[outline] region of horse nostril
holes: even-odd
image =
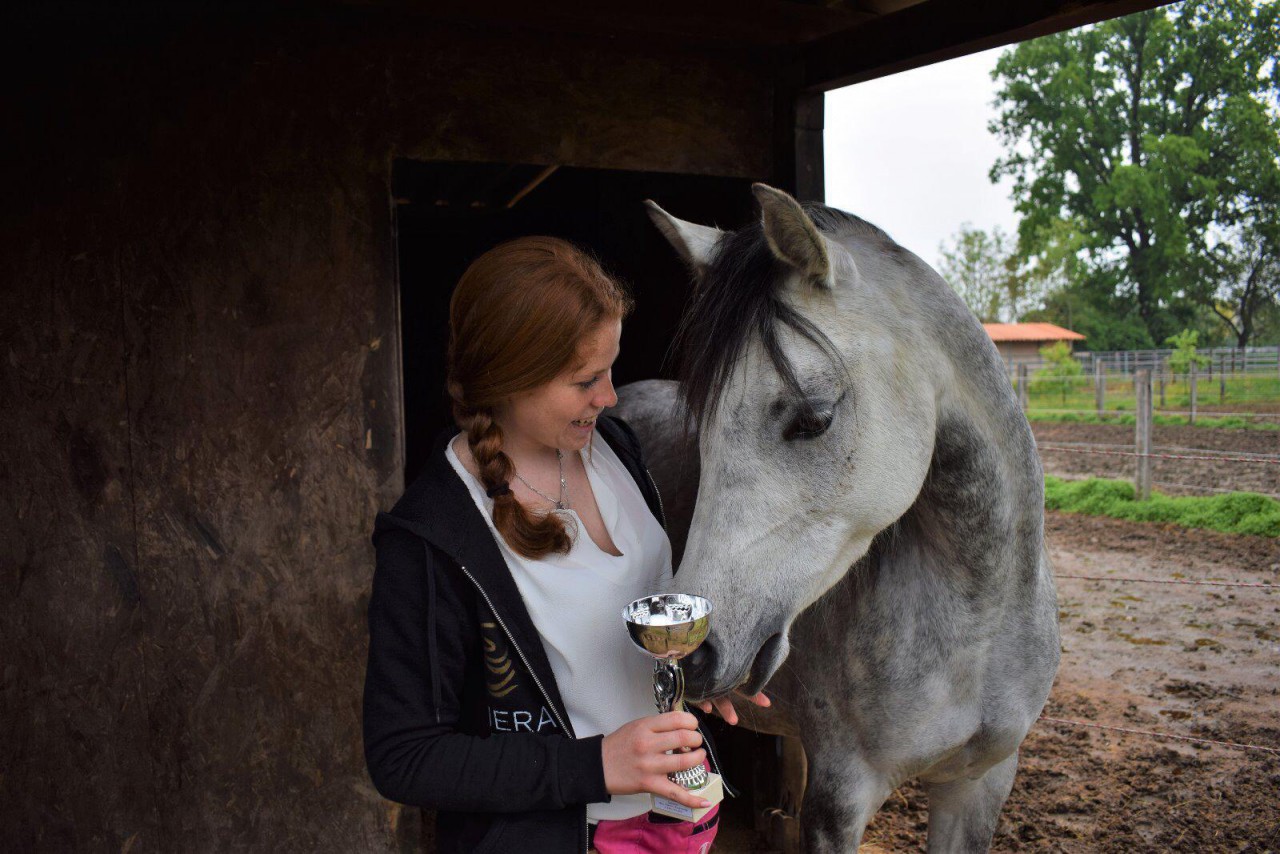
[[[696,683],[710,675],[714,667],[715,655],[714,649],[709,642],[704,642],[683,659],[682,663],[684,667],[687,678]]]

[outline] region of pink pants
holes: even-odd
[[[653,814],[647,813],[625,820],[603,820],[598,823],[594,839],[594,848],[601,854],[708,854],[718,830],[719,808],[718,804],[698,822],[655,823]]]
[[[675,821],[649,813],[622,820],[602,820],[597,825],[592,846],[600,854],[709,854],[718,829],[720,804],[718,804],[697,822]],[[703,766],[710,770],[709,764],[704,760]]]

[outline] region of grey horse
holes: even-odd
[[[852,215],[756,184],[762,219],[735,232],[680,221],[649,201],[651,218],[694,272],[694,292],[674,348],[682,382],[648,381],[623,387],[618,411],[640,434],[667,504],[674,550],[680,558],[676,589],[710,598],[715,608],[708,641],[685,664],[692,698],[765,690],[775,701],[771,710],[736,704],[748,727],[801,738],[809,764],[800,822],[806,851],[856,851],[868,821],[897,786],[918,777],[929,796],[929,851],[988,850],[1015,775],[1019,746],[1044,707],[1060,658],[1056,594],[1043,540],[1043,477],[1034,441],[992,342],[964,304],[932,269],[876,227]]]

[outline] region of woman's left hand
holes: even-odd
[[[724,695],[713,699],[700,702],[694,704],[704,712],[709,713],[714,709],[728,724],[733,725],[737,724],[739,719],[729,696]],[[771,700],[761,691],[754,696],[748,697],[739,693],[739,696],[758,706],[768,708],[771,704]]]

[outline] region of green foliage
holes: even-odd
[[[1218,284],[1212,308],[1215,318],[1221,322],[1229,336],[1223,343],[1233,346],[1243,347],[1256,340],[1255,335],[1272,330],[1275,314],[1280,307],[1280,205],[1273,205],[1265,220],[1234,231],[1214,249],[1214,273]]]
[[[1174,523],[1182,526],[1215,530],[1230,533],[1280,537],[1280,502],[1257,493],[1235,492],[1210,497],[1190,496],[1173,497],[1154,492],[1148,501],[1137,501],[1133,484],[1126,481],[1092,478],[1086,480],[1068,481],[1051,476],[1045,476],[1045,503],[1047,509],[1140,521]]]
[[[1112,299],[1096,299],[1082,292],[1076,287],[1062,287],[1047,294],[1043,300],[1043,308],[1027,312],[1022,319],[1027,322],[1041,321],[1059,324],[1085,336],[1088,349],[1096,351],[1154,349],[1155,345],[1140,317],[1121,301]]]
[[[965,223],[949,244],[940,245],[939,273],[957,292],[981,322],[1016,322],[1037,300],[1039,290],[1037,280],[1020,264],[1012,239],[998,226],[989,233]]]
[[[1042,277],[1055,270],[1072,296],[1070,316],[1052,318],[1088,335],[1092,349],[1115,345],[1126,328],[1109,328],[1081,309],[1086,304],[1097,315],[1140,324],[1152,342],[1211,318],[1222,259],[1214,255],[1222,234],[1231,229],[1260,229],[1280,211],[1280,76],[1274,59],[1280,42],[1280,3],[1243,0],[1190,0],[1020,44],[1000,57],[995,72],[999,113],[991,128],[1009,153],[994,164],[990,178],[1014,177],[1020,250]]]
[[[1175,348],[1168,358],[1169,369],[1175,374],[1185,374],[1189,372],[1192,364],[1199,368],[1207,367],[1211,362],[1211,358],[1206,355],[1197,355],[1198,333],[1192,329],[1183,331],[1167,338],[1165,344]]]
[[[1033,387],[1038,391],[1057,392],[1064,398],[1079,384],[1074,379],[1083,376],[1083,366],[1072,356],[1070,347],[1063,341],[1058,341],[1039,349],[1040,356],[1045,360],[1045,364],[1036,371]]]
[[[1152,423],[1158,426],[1189,426],[1224,429],[1242,429],[1272,431],[1280,431],[1280,423],[1257,420],[1238,416],[1224,416],[1220,417],[1198,416],[1193,426],[1186,416],[1166,415],[1155,414]],[[1033,409],[1027,413],[1028,420],[1033,422],[1135,425],[1137,419],[1133,414],[1121,412],[1109,413],[1099,417],[1096,413],[1082,412],[1038,412]]]

